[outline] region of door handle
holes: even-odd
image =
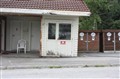
[[[113,40],[112,42],[114,43],[116,41]]]
[[[84,41],[89,43],[91,41]]]

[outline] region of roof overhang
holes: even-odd
[[[10,13],[13,14],[11,13],[16,14],[27,14],[40,15],[59,15],[72,16],[90,16],[91,12],[87,12],[73,11],[66,11],[52,10],[47,10],[33,9],[27,9],[13,8],[0,8],[0,14],[6,13]]]

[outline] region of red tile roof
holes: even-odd
[[[48,10],[53,10],[68,11],[78,11],[85,12],[89,12],[89,10],[87,6],[86,5],[83,0],[0,0],[0,8],[13,8],[28,9],[33,9]]]

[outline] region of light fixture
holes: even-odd
[[[109,42],[111,39],[110,37],[112,36],[112,33],[110,32],[107,33],[108,39]]]
[[[95,39],[96,34],[94,32],[93,31],[91,34],[93,42]]]
[[[80,39],[83,40],[84,33],[82,31],[80,34]]]

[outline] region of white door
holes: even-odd
[[[52,55],[56,55],[57,53],[56,54],[57,50],[57,33],[56,35],[57,31],[57,24],[53,22],[48,23],[50,22],[47,23],[47,27],[46,32],[47,30],[46,34],[47,38],[45,39],[47,40],[46,43],[46,48],[47,52],[46,50],[46,55],[50,55],[48,56]]]
[[[29,51],[30,51],[30,42],[29,44],[30,34],[29,36],[30,32],[30,28],[29,30],[30,26],[30,22],[28,21],[22,21],[22,25],[21,32],[22,36],[21,34],[21,39],[27,40],[26,41],[26,50]]]
[[[11,29],[10,28],[11,32],[10,30],[11,34],[10,32],[11,38],[11,43],[10,41],[11,45],[10,43],[11,47],[11,50],[16,50],[17,48],[18,39],[19,41],[21,38],[21,22],[19,21],[10,21],[10,25]]]
[[[47,22],[47,33],[46,31],[47,35],[46,33],[47,37],[46,46],[47,52],[46,50],[46,55],[52,55],[67,56],[71,56],[71,51],[72,53],[71,48],[71,41],[72,43],[71,36],[71,32],[72,30],[71,29],[72,27],[70,22],[56,22],[52,21],[54,22],[50,21],[52,22]]]
[[[62,23],[62,22],[58,24],[58,30],[59,28],[58,33],[57,47],[57,51],[60,56],[72,56],[72,46],[71,48],[72,44],[72,37],[71,33],[72,29],[71,30],[72,26],[71,23]]]
[[[39,51],[40,47],[40,22],[38,21],[32,21],[31,24],[31,43],[30,47],[31,45],[31,50],[35,51]]]

